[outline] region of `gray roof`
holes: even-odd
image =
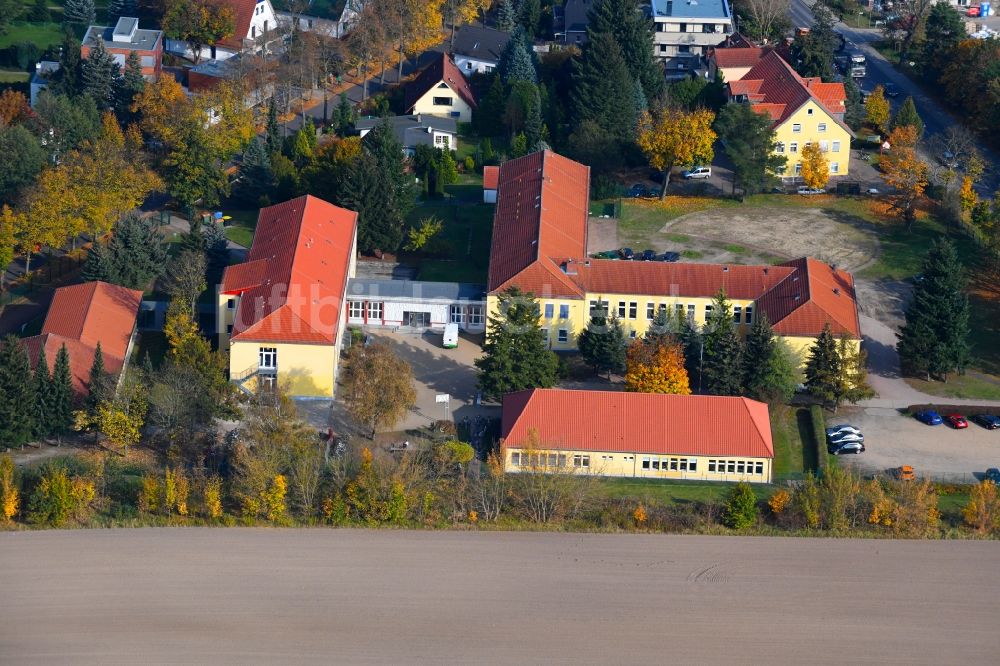
[[[465,283],[412,281],[408,280],[388,280],[353,278],[348,283],[347,296],[392,299],[402,299],[450,301],[485,301],[486,297],[485,285]]]
[[[456,31],[452,55],[462,55],[484,61],[498,62],[501,52],[511,37],[508,33],[490,28],[468,25],[463,25]]]
[[[417,145],[433,145],[433,135],[427,130],[432,130],[457,135],[457,124],[454,118],[437,117],[425,114],[415,114],[417,115],[389,116],[396,138],[403,144],[404,148],[411,148]],[[357,120],[354,127],[359,130],[371,130],[380,122],[381,118],[375,117],[368,117]]]
[[[725,0],[651,0],[652,17],[660,17],[706,19],[731,19],[729,3]]]
[[[585,31],[589,22],[588,15],[594,5],[594,0],[566,0],[564,12],[565,18],[565,32],[580,32]]]
[[[149,51],[154,49],[163,34],[158,30],[137,29],[138,19],[122,17],[115,27],[90,25],[82,41],[83,46],[96,46],[99,37],[103,40],[107,48],[116,48],[140,51]],[[115,41],[116,36],[121,41]]]

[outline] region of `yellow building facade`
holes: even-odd
[[[818,144],[826,159],[831,177],[849,175],[851,135],[825,108],[814,100],[810,100],[779,125],[775,127],[776,153],[786,158],[786,167],[781,175],[788,177],[800,176],[803,150],[809,144]]]

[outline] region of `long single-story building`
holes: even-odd
[[[448,322],[457,324],[460,329],[472,333],[482,333],[485,329],[486,294],[483,286],[465,283],[430,282],[403,280],[354,278],[350,280],[347,294],[348,308],[348,325],[360,326],[442,330]]]
[[[501,447],[506,471],[513,473],[565,471],[602,476],[767,483],[772,480],[774,451],[767,404],[740,397],[676,395],[604,391],[549,389],[530,389],[504,395],[503,402]]]

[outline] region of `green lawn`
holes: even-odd
[[[47,23],[32,23],[18,22],[11,25],[6,33],[0,35],[0,48],[4,48],[20,42],[33,42],[41,51],[45,51],[49,46],[60,44],[63,34],[61,25],[53,22]]]
[[[971,399],[1000,400],[1000,383],[993,382],[1000,382],[996,377],[990,377],[995,381],[991,381],[969,374],[962,376],[954,375],[950,376],[947,383],[935,381],[929,382],[921,379],[911,378],[906,379],[907,383],[919,391],[944,398]]]
[[[415,206],[408,216],[408,223],[413,226],[426,217],[435,217],[445,222],[439,237],[432,241],[435,250],[433,254],[414,253],[406,258],[419,266],[418,279],[432,281],[449,281],[485,283],[488,266],[492,227],[493,206],[488,204],[469,204],[455,205],[433,202]]]
[[[808,409],[778,405],[771,412],[771,422],[774,451],[774,479],[802,478],[807,471],[815,471],[817,466],[816,449],[812,444],[810,432],[811,423]],[[802,442],[808,442],[810,446],[804,446]]]
[[[258,216],[258,209],[252,209],[250,210],[228,210],[224,213],[232,218],[226,221],[225,232],[226,237],[231,241],[245,247],[249,248],[252,242]]]
[[[704,482],[650,479],[616,478],[599,479],[599,490],[604,496],[612,498],[628,498],[640,500],[648,499],[663,503],[687,503],[694,502],[723,501],[733,484],[725,482]],[[759,497],[765,497],[771,486],[754,485]]]
[[[24,83],[30,80],[31,75],[27,72],[0,70],[0,84],[13,83]]]

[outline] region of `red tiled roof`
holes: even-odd
[[[314,344],[331,344],[336,341],[354,246],[358,214],[307,195],[276,205],[261,209],[253,243],[246,263],[226,268],[221,287],[222,293],[239,293],[241,297],[236,313],[231,339]]]
[[[55,292],[41,332],[45,334],[51,333],[75,340],[95,348],[99,340],[104,354],[124,358],[135,325],[137,313],[142,299],[142,292],[104,282],[96,281],[59,288]]]
[[[475,96],[468,82],[458,68],[447,54],[442,53],[411,82],[406,85],[406,99],[405,106],[407,114],[411,111],[418,100],[442,82],[446,84],[467,103],[473,108],[477,107]]]
[[[505,162],[500,168],[488,278],[488,290],[494,291],[519,282],[512,279],[541,259],[581,259],[586,256],[587,228],[589,213],[589,167],[547,150]],[[535,270],[562,272],[550,262]],[[572,281],[555,276],[568,289],[573,290]]]
[[[80,398],[88,393],[89,376],[96,350],[96,348],[76,340],[52,333],[47,333],[23,339],[22,343],[26,348],[33,369],[37,366],[40,350],[44,347],[48,366],[51,373],[60,348],[65,345],[68,353],[73,392]],[[111,373],[119,373],[124,365],[124,358],[105,352],[102,343],[102,353],[105,369]]]
[[[483,188],[487,190],[496,190],[497,188],[499,177],[499,166],[485,166],[483,169]]]
[[[791,276],[763,295],[757,302],[759,310],[766,314],[776,333],[780,335],[809,337],[818,335],[825,324],[829,323],[834,334],[848,336],[858,340],[861,336],[853,278],[850,273],[832,268],[827,264],[812,258],[800,258],[781,265],[795,269]]]
[[[740,67],[753,67],[769,49],[753,47],[752,48],[740,47],[731,47],[729,48],[716,48],[713,54],[716,64],[719,68]]]
[[[834,121],[853,136],[853,132],[841,121],[846,109],[846,93],[841,83],[823,83],[816,79],[802,79],[790,65],[774,51],[768,51],[740,80],[727,83],[731,96],[746,95],[755,108],[760,107],[762,112],[767,112],[774,120],[775,127],[783,123],[802,106],[811,100],[829,113]]]
[[[767,405],[743,397],[691,396],[606,391],[548,389],[531,389],[505,395],[503,399],[502,432],[507,448],[517,448],[528,439],[530,429],[537,430],[540,448],[634,453],[769,458],[774,456]]]
[[[221,4],[229,6],[232,10],[234,15],[234,30],[232,35],[218,42],[217,45],[237,50],[241,50],[243,46],[243,40],[250,38],[250,27],[257,4],[257,0],[216,0]]]

